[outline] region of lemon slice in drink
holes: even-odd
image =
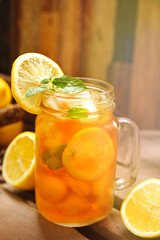
[[[35,95],[28,98],[27,99],[25,95],[27,90],[32,88],[39,87],[41,84],[41,80],[48,78],[52,78],[62,76],[63,74],[62,70],[60,68],[57,63],[56,63],[49,58],[41,54],[37,53],[27,53],[20,55],[14,62],[12,67],[11,76],[11,85],[12,93],[14,97],[17,102],[22,108],[28,112],[35,114],[38,114],[40,111],[41,98],[42,94],[41,93],[35,94]]]
[[[23,189],[27,190],[34,189],[34,185],[35,181],[34,179],[35,163],[35,133],[31,132],[23,132],[14,138],[12,142],[9,145],[5,153],[3,161],[2,169],[2,173],[4,178],[7,183],[19,189]]]
[[[71,139],[67,145],[63,153],[62,158],[63,165],[71,177],[72,177],[78,180],[90,181],[94,181],[103,176],[106,171],[110,171],[111,166],[114,162],[115,155],[112,141],[108,133],[104,130],[98,127],[90,127],[92,128],[87,128],[80,131],[75,134]]]
[[[160,179],[149,179],[143,182],[142,182],[133,188],[126,198],[124,200],[121,207],[121,216],[124,223],[127,228],[134,234],[141,237],[146,238],[151,238],[160,237]]]

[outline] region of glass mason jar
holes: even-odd
[[[128,119],[116,118],[113,113],[115,109],[114,96],[114,89],[111,84],[98,80],[85,78],[81,78],[87,87],[85,91],[72,95],[59,92],[54,92],[50,90],[46,91],[42,94],[42,112],[37,116],[36,123],[36,185],[35,189],[37,206],[41,214],[50,221],[60,225],[73,227],[89,225],[102,219],[110,212],[113,206],[115,189],[122,189],[132,184],[135,180],[137,175],[139,163],[139,151],[138,128],[135,123]],[[119,129],[124,129],[130,132],[131,144],[131,154],[128,175],[124,178],[115,179],[116,165],[117,159],[118,133]]]

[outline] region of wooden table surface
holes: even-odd
[[[96,240],[102,240],[106,239],[113,240],[120,240],[118,239],[130,240],[143,239],[135,236],[126,229],[121,219],[119,210],[122,200],[133,186],[121,191],[115,191],[115,204],[112,211],[104,220],[86,227],[76,228],[72,228],[62,227],[49,222],[41,216],[36,207],[34,199],[34,191],[20,191],[13,188],[4,183],[0,185],[0,240],[73,240],[83,240],[87,239]],[[141,155],[141,162],[138,176],[134,185],[148,178],[160,178],[160,131],[155,131],[148,130],[144,131],[140,131]]]

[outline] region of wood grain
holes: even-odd
[[[39,50],[39,32],[40,26],[39,17],[41,5],[41,1],[37,0],[31,1],[33,0],[22,0],[24,1],[19,1],[18,24],[19,40],[18,55],[19,55],[26,52],[34,52],[32,51],[38,52]]]
[[[119,239],[128,240],[138,240],[143,239],[134,235],[130,232],[127,230],[122,221],[119,211],[115,209],[113,209],[109,216],[104,219],[101,221],[90,226],[89,227],[91,230],[98,234],[105,239],[110,240],[110,239],[115,240],[121,240]]]
[[[22,53],[32,51],[39,52],[50,57],[57,62],[66,74],[73,76],[80,76],[97,78],[111,82],[115,86],[117,109],[119,113],[132,119],[138,124],[141,129],[160,129],[160,110],[159,112],[160,98],[159,90],[160,88],[160,70],[159,66],[160,58],[160,30],[159,26],[160,18],[160,0],[136,0],[132,1],[122,0],[75,0],[47,0],[49,1],[41,0],[18,0],[8,1],[0,1],[1,10],[1,18],[6,20],[0,23],[1,44],[0,49],[0,68],[1,72],[10,72],[12,63],[16,57]]]
[[[148,128],[160,128],[160,113],[159,109],[160,101],[160,70],[159,66],[160,60],[160,30],[159,26],[160,18],[160,1],[156,0],[139,0],[139,4],[137,16],[137,22],[135,44],[134,57],[132,78],[130,88],[131,88],[130,101],[130,117],[137,122],[140,127],[144,129]]]
[[[9,47],[10,51],[9,58],[10,60],[8,64],[9,73],[11,72],[11,68],[14,60],[15,60],[16,57],[18,57],[19,51],[19,40],[20,34],[19,30],[20,30],[19,26],[20,20],[19,18],[20,14],[20,0],[14,0],[10,1],[10,25],[9,23],[10,29],[9,34],[10,38],[10,42]]]
[[[116,8],[117,0],[102,0],[100,1],[95,0],[91,1],[86,1],[84,4],[84,11],[83,15],[84,19],[83,28],[83,41],[81,57],[81,75],[84,76],[96,78],[106,80],[107,69],[113,55],[114,41],[114,33],[115,29],[114,28],[116,13]]]
[[[129,239],[133,240],[138,239],[126,229],[121,219],[119,211],[115,209],[103,220],[97,223],[90,225],[89,227],[77,228],[76,229],[59,226],[48,221],[40,215],[38,211],[34,202],[34,192],[28,192],[17,190],[6,184],[0,184],[0,214],[1,218],[0,231],[0,240],[10,240],[10,236],[16,236],[16,239],[19,240],[25,239],[26,240],[32,239],[37,240],[41,239],[70,240],[84,240],[89,239],[96,240],[111,239],[115,240],[120,239]]]
[[[40,25],[39,29],[40,33],[39,44],[39,51],[45,55],[58,62],[59,62],[59,58],[60,38],[60,1],[57,0],[53,1],[47,1],[43,0],[42,2],[41,0],[41,8],[39,16],[40,20]]]
[[[19,121],[24,121],[26,123],[30,124],[34,126],[35,124],[35,120],[36,116],[27,112],[23,110],[22,109],[18,104],[12,104],[7,107],[0,109],[0,126],[5,126],[5,125],[13,123]]]
[[[116,109],[115,111],[116,115],[123,117],[123,116],[128,117],[129,117],[129,108],[130,90],[130,82],[132,71],[132,67],[131,63],[125,62],[122,63],[122,62],[115,61],[109,65],[107,75],[107,81],[111,83],[114,87],[115,97]]]
[[[25,113],[20,107],[18,104],[11,104],[10,106],[0,109],[0,126],[2,126],[12,123],[23,120],[24,118]]]
[[[9,20],[10,14],[10,1],[8,0],[4,1],[0,1],[0,72],[8,73],[10,72],[8,67],[9,61],[10,57],[9,59],[10,50],[9,48],[10,38],[9,34],[10,30]]]
[[[82,27],[81,19],[82,11],[82,1],[80,0],[63,0],[61,1],[60,18],[60,39],[59,58],[59,62],[62,67],[63,70],[66,75],[77,76],[79,75],[79,69],[80,59],[81,49]]]
[[[52,239],[59,240],[65,240],[63,239],[72,240],[74,239],[79,240],[86,240],[86,238],[72,228],[63,227],[53,224],[49,222],[40,215],[36,208],[34,204],[28,204],[10,190],[8,189],[4,189],[0,184],[0,215],[1,219],[0,230],[0,240],[10,240],[11,236],[15,236],[17,240],[23,240],[21,239],[30,240],[32,239],[37,240],[47,239],[48,240]]]

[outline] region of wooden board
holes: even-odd
[[[121,240],[119,239],[128,240],[135,240],[142,239],[138,237],[129,232],[124,225],[120,216],[119,210],[113,209],[109,216],[107,217],[103,220],[98,223],[94,224],[89,227],[90,228],[96,233],[97,233],[104,239]]]
[[[160,113],[159,109],[160,101],[160,96],[159,92],[160,86],[160,72],[159,68],[160,56],[160,30],[159,26],[160,18],[160,0],[139,0],[139,6],[137,14],[137,23],[135,39],[135,46],[133,64],[133,69],[131,83],[130,87],[131,89],[129,101],[130,101],[130,108],[129,115],[133,120],[137,121],[141,128],[145,129],[150,127],[150,129],[154,127],[160,130]]]
[[[34,197],[33,192],[28,195],[24,193],[14,193],[14,189],[2,187],[1,185],[0,190],[0,216],[1,220],[0,229],[0,240],[10,240],[11,236],[15,236],[17,240],[32,240],[30,239],[39,240],[47,239],[48,240],[53,239],[62,240],[66,239],[71,240],[75,239],[80,240],[85,240],[87,239],[72,228],[63,227],[53,224],[49,222],[41,216],[36,208],[34,203],[29,199]]]
[[[116,240],[122,237],[127,240],[128,239],[138,239],[126,229],[123,223],[118,210],[114,209],[112,211],[105,219],[88,227],[78,228],[70,228],[59,226],[55,224],[51,223],[42,217],[38,211],[34,202],[34,192],[25,192],[17,191],[13,188],[9,187],[6,183],[2,185],[0,185],[0,216],[1,220],[0,229],[0,240],[10,240],[11,235],[16,236],[16,240],[31,240],[29,239],[40,240],[46,239],[48,240],[52,239],[61,240],[67,239],[68,240],[83,240],[88,239],[92,236],[91,240],[96,239],[104,239],[102,238]],[[83,236],[86,235],[87,237]]]

